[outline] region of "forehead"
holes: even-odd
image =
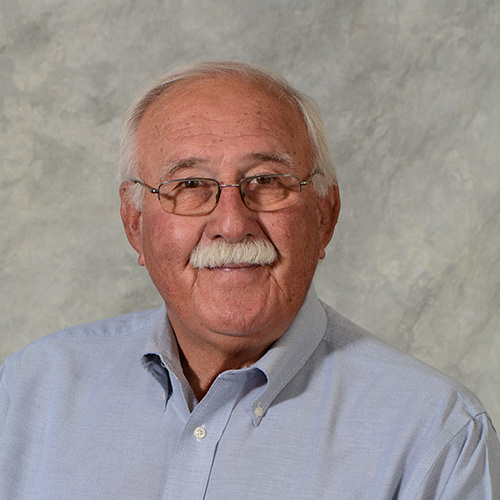
[[[183,148],[197,148],[201,150],[218,142],[226,155],[231,145],[250,145],[254,139],[264,148],[266,140],[270,149],[288,149],[280,152],[299,155],[309,154],[309,138],[305,121],[296,106],[284,98],[280,98],[276,91],[264,90],[262,86],[241,77],[225,76],[200,78],[193,81],[175,83],[168,93],[156,99],[144,113],[137,131],[136,140],[140,155],[144,160],[144,155],[152,155],[154,151],[164,156],[184,154]]]

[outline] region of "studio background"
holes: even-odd
[[[2,0],[0,8],[0,361],[35,338],[64,327],[159,305],[160,298],[125,238],[119,216],[119,199],[115,179],[121,118],[131,99],[153,78],[182,63],[207,58],[235,58],[265,65],[283,74],[294,85],[315,98],[321,108],[340,181],[342,204],[340,219],[326,259],[317,271],[316,284],[320,297],[342,313],[384,339],[466,384],[477,393],[500,426],[500,139],[500,3],[496,0],[340,0],[334,1],[195,0]]]

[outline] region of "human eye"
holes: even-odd
[[[184,178],[170,181],[171,189],[177,191],[192,191],[209,190],[213,189],[217,182],[212,179],[200,178]]]
[[[207,213],[215,204],[218,184],[216,180],[205,178],[184,178],[168,181],[161,185],[159,196],[162,206],[166,212],[183,215],[193,215],[203,213]]]
[[[274,183],[278,180],[279,176],[277,175],[263,174],[265,175],[260,175],[254,176],[249,180],[249,184],[262,185],[269,185]]]
[[[184,178],[182,179],[176,179],[163,183],[160,190],[160,195],[167,196],[186,196],[197,195],[200,193],[207,191],[209,192],[213,190],[215,181],[210,179],[198,178]]]
[[[203,187],[207,184],[206,183],[203,179],[195,178],[187,178],[189,179],[185,179],[178,181],[178,183],[179,187],[183,189],[190,189]]]

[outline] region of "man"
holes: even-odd
[[[349,322],[317,299],[311,280],[333,234],[340,206],[339,193],[320,120],[312,102],[271,72],[245,64],[227,61],[200,63],[168,75],[141,94],[126,119],[122,141],[121,213],[127,237],[164,300],[162,309],[128,315],[59,332],[31,344],[7,360],[3,368],[0,397],[0,498],[10,499],[289,499],[455,499],[500,499],[500,445],[484,408],[467,389],[419,362],[395,350]]]

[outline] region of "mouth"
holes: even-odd
[[[250,270],[260,268],[264,266],[260,264],[247,263],[243,262],[239,262],[237,263],[225,263],[218,266],[208,266],[201,268],[203,269],[213,271],[231,271],[246,270]]]
[[[261,266],[259,264],[241,263],[229,263],[223,265],[219,267],[211,268],[217,270],[217,269],[222,270],[232,270],[247,269],[251,269],[256,268]]]

